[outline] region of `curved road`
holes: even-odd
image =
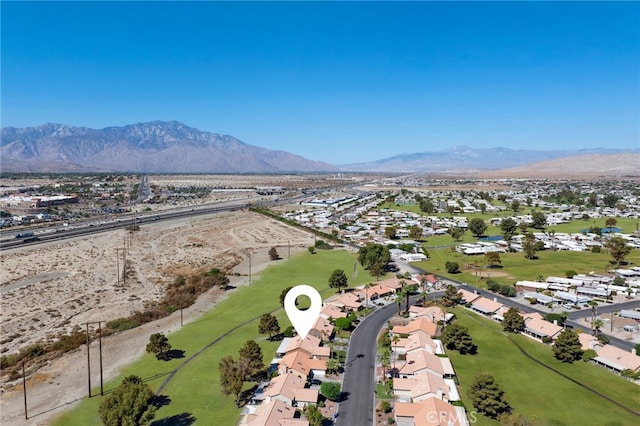
[[[346,359],[342,390],[345,400],[339,404],[336,424],[348,426],[370,426],[374,424],[375,376],[375,371],[378,334],[387,321],[397,313],[397,303],[390,303],[367,316],[356,328],[351,336]],[[412,296],[409,304],[414,304],[418,296]]]

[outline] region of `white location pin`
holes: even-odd
[[[289,290],[286,295],[284,301],[285,310],[290,321],[297,332],[301,339],[304,339],[317,320],[321,310],[322,300],[320,294],[312,287],[308,285],[298,285]],[[307,310],[299,310],[296,306],[295,302],[299,295],[305,295],[310,298],[311,304]]]

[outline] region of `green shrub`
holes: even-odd
[[[107,321],[106,326],[112,330],[117,331],[125,331],[137,327],[141,324],[131,318],[126,318],[122,317],[108,322]]]
[[[17,364],[18,359],[18,355],[4,355],[0,357],[0,369],[4,370],[5,369],[13,366]]]
[[[574,270],[568,270],[565,272],[565,276],[568,278],[571,278],[576,275],[577,275],[577,272]]]

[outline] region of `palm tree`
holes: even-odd
[[[365,291],[365,297],[366,305],[368,308],[369,304],[369,297],[368,290],[372,285],[372,283],[368,283],[364,285]]]
[[[396,364],[397,354],[394,353],[393,364],[394,374],[394,378],[396,374]],[[397,343],[400,339],[400,337],[396,334],[395,333],[392,339],[393,344]]]
[[[402,292],[396,294],[395,302],[396,302],[398,307],[398,311],[397,314],[400,315],[401,313],[401,304],[404,298],[404,296]]]
[[[595,330],[595,336],[598,337],[600,330],[604,325],[604,323],[603,321],[599,319],[595,319],[592,323],[592,326]]]

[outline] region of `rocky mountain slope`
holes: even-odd
[[[157,121],[124,126],[99,129],[52,124],[26,128],[4,127],[1,132],[0,164],[3,172],[95,172],[99,171],[177,173],[259,173],[335,171],[337,167],[321,162],[309,160],[287,152],[271,150],[246,144],[230,136],[201,131],[176,121],[168,122]]]

